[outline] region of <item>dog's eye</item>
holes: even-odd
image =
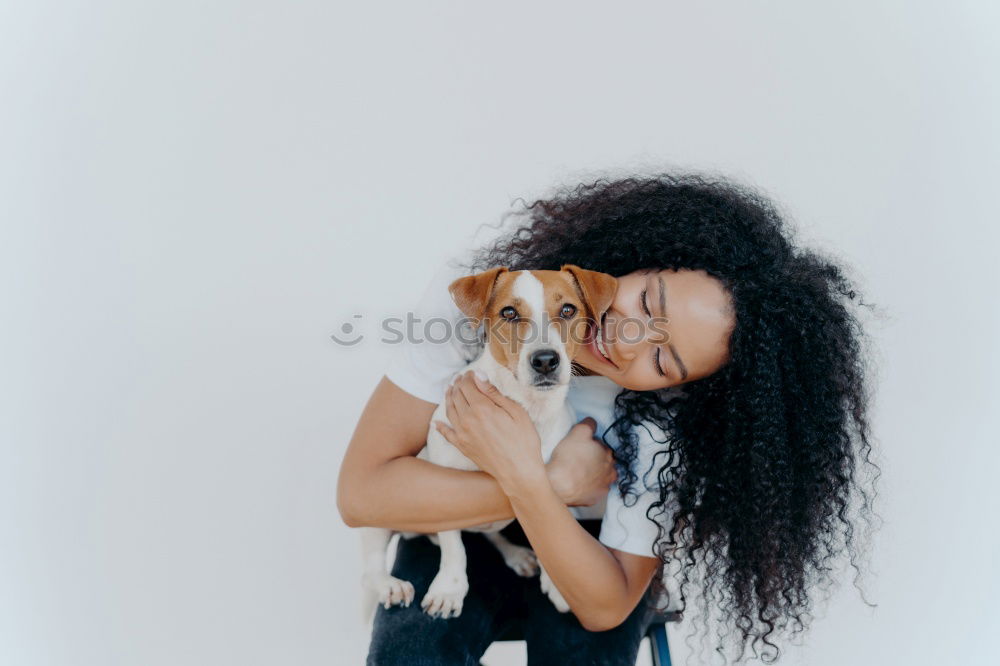
[[[560,314],[561,318],[567,319],[572,318],[577,312],[577,307],[571,304],[564,304],[561,309]]]
[[[508,321],[512,321],[518,319],[518,313],[512,306],[508,306],[501,309],[500,313],[501,317]]]

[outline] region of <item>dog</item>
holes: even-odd
[[[500,267],[456,280],[449,285],[449,294],[463,314],[485,330],[484,350],[464,371],[478,371],[502,393],[525,407],[540,436],[543,458],[547,462],[553,450],[573,425],[574,413],[566,401],[573,357],[586,341],[592,325],[610,305],[618,286],[613,276],[565,264],[560,270],[513,271]],[[420,603],[425,612],[439,618],[459,617],[468,588],[466,554],[459,529],[430,536],[441,548],[440,568]],[[369,619],[377,601],[387,608],[397,604],[410,605],[415,595],[412,583],[394,577],[386,570],[386,550],[394,531],[380,528],[361,528],[364,568],[363,582],[366,598],[363,611]],[[512,543],[498,531],[513,521],[506,520],[464,529],[481,532],[498,549],[507,565],[521,576],[529,577],[540,571],[540,586],[561,613],[570,608],[530,549]],[[432,425],[419,457],[443,466],[465,470],[477,470],[476,465],[457,450]],[[449,423],[444,402],[437,407],[431,419]],[[418,535],[403,532],[405,539]]]

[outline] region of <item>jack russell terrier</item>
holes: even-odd
[[[609,275],[566,264],[561,270],[511,271],[502,267],[455,280],[448,289],[459,309],[476,324],[485,326],[485,347],[480,356],[461,371],[476,370],[505,395],[523,405],[540,435],[543,458],[546,462],[573,424],[574,413],[566,401],[572,361],[580,347],[588,343],[598,320],[611,303],[617,289],[616,279]],[[467,591],[466,556],[460,530],[450,530],[429,537],[442,548],[439,570],[422,600],[421,607],[433,617],[459,617]],[[394,531],[380,528],[362,528],[366,619],[370,617],[376,601],[386,606],[412,603],[415,593],[411,583],[394,577],[386,570],[386,550]],[[560,612],[567,612],[570,608],[536,559],[532,549],[513,544],[498,532],[513,520],[506,520],[464,529],[481,532],[498,548],[508,566],[521,576],[532,576],[540,569],[540,586]],[[439,465],[465,470],[479,469],[443,437],[432,424],[419,457]],[[445,404],[441,402],[431,418],[449,424]],[[407,539],[417,534],[402,533]]]

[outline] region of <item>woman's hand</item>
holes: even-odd
[[[537,432],[523,407],[501,394],[493,385],[477,378],[471,370],[457,378],[446,394],[446,409],[451,426],[435,421],[438,431],[481,469],[492,475],[503,486],[527,480],[537,482],[538,468],[536,464],[541,461],[541,447]],[[574,426],[555,449],[547,466],[548,477],[553,488],[565,504],[573,506],[590,506],[604,499],[610,486],[617,478],[611,450],[593,436],[596,423],[589,417]]]
[[[481,469],[494,477],[508,495],[530,485],[549,482],[541,452],[541,443],[537,431],[528,414],[521,405],[501,394],[492,384],[475,376],[472,370],[456,378],[446,393],[446,413],[451,425],[435,420],[434,425],[446,439]]]
[[[549,477],[556,492],[568,506],[590,506],[604,499],[607,495],[609,486],[618,479],[611,450],[594,436],[596,425],[594,419],[587,417],[573,427],[555,449],[548,464]]]

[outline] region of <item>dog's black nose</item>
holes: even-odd
[[[542,350],[536,352],[531,355],[530,360],[531,365],[534,370],[543,375],[550,374],[558,368],[559,364],[559,354],[552,350]]]

